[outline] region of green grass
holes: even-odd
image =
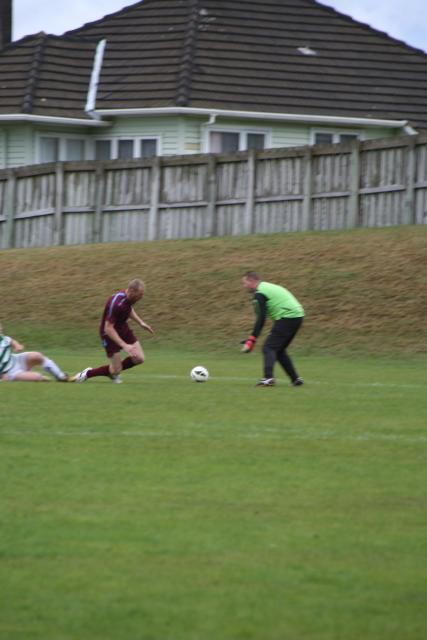
[[[124,374],[125,384],[115,386],[105,380],[93,380],[81,385],[1,383],[0,464],[1,497],[0,576],[0,637],[9,640],[355,640],[423,640],[427,637],[426,536],[426,370],[421,358],[296,356],[296,363],[307,384],[301,388],[290,388],[281,374],[275,389],[256,389],[252,386],[261,373],[260,351],[250,355],[179,350],[146,343],[147,363]],[[69,372],[104,362],[101,351],[72,353],[66,349],[52,354]],[[196,363],[208,366],[212,377],[207,384],[192,384],[187,374]]]

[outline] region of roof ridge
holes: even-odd
[[[43,58],[44,52],[48,38],[48,35],[41,31],[38,35],[39,42],[35,47],[33,58],[29,72],[27,85],[25,93],[23,97],[22,106],[22,113],[32,113],[36,87],[37,87],[38,77],[39,72]]]
[[[199,0],[187,0],[189,17],[186,34],[184,41],[177,82],[176,103],[177,106],[187,106],[191,98],[191,89],[194,64],[194,54],[197,36],[199,17]]]
[[[308,0],[316,5],[320,6],[328,12],[336,14],[342,19],[344,19],[360,27],[364,27],[376,35],[385,39],[389,39],[417,52],[427,56],[427,52],[404,41],[391,35],[387,32],[376,28],[366,22],[354,18],[348,14],[342,12],[327,4],[323,4],[323,2],[328,2],[328,0]]]
[[[126,13],[135,9],[139,5],[145,4],[146,0],[140,0],[124,7],[111,13],[105,15],[101,18],[85,23],[79,27],[67,31],[62,35],[66,36],[88,29],[99,23],[106,21],[113,17]]]

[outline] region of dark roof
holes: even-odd
[[[110,109],[182,106],[218,109],[409,120],[417,128],[427,128],[427,54],[312,0],[144,0],[59,37],[35,36],[11,45],[0,55],[1,112],[5,113],[24,104],[31,105],[33,113],[60,115],[83,113],[94,56],[96,41],[107,39],[96,103],[96,109]],[[315,55],[305,55],[299,48],[311,50]],[[9,72],[9,64],[14,66],[16,73]]]
[[[87,117],[84,111],[97,43],[80,38],[49,36],[42,32],[25,38],[6,47],[0,56],[0,114],[20,113],[37,115],[78,118]]]

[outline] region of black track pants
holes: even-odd
[[[275,321],[272,327],[271,331],[267,337],[263,346],[264,364],[264,378],[273,378],[273,370],[276,360],[280,363],[286,373],[292,381],[296,380],[298,376],[291,360],[286,351],[286,349],[292,341],[302,324],[304,318],[301,317],[297,318],[283,318]]]

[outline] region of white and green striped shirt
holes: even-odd
[[[12,339],[7,336],[0,336],[0,375],[7,373],[11,369],[13,362],[12,343]]]

